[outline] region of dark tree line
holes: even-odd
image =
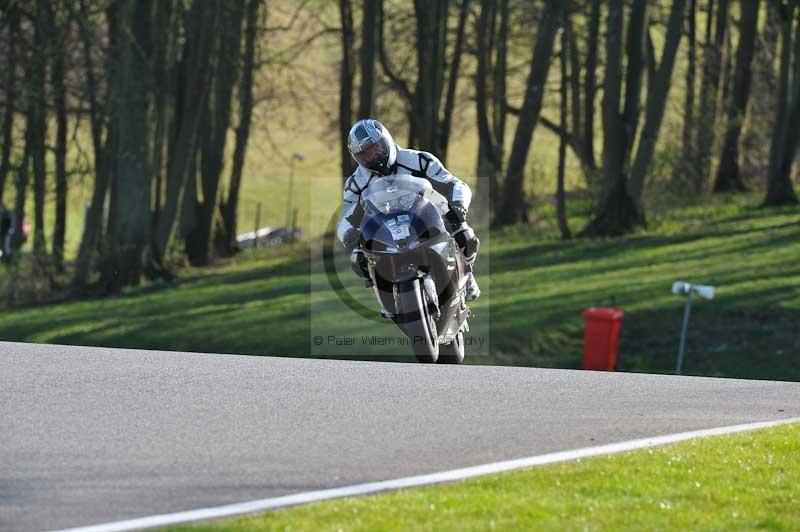
[[[67,132],[87,122],[91,138],[93,193],[87,209],[81,244],[71,278],[77,294],[95,288],[106,294],[118,293],[122,287],[139,283],[142,276],[171,278],[168,251],[177,242],[193,265],[206,265],[212,254],[227,255],[235,251],[237,207],[253,108],[254,74],[266,6],[265,0],[38,0],[31,2],[4,0],[0,14],[6,68],[4,74],[0,161],[0,195],[12,175],[18,219],[25,217],[26,198],[33,196],[33,252],[42,271],[63,272],[68,190],[67,156],[74,141]],[[45,193],[54,179],[55,207],[51,246],[45,240]],[[228,132],[234,126],[236,135],[232,165],[225,162]],[[24,130],[21,146],[13,131]],[[46,153],[54,152],[52,169]]]
[[[458,76],[474,79],[474,88],[466,96],[475,102],[477,146],[478,201],[488,201],[496,227],[527,221],[531,203],[526,188],[531,162],[528,157],[539,125],[558,135],[561,146],[555,188],[563,202],[565,162],[561,151],[568,149],[580,165],[587,187],[596,193],[592,217],[580,234],[587,237],[621,235],[646,224],[645,197],[673,87],[682,82],[684,97],[680,155],[673,164],[673,175],[696,194],[749,190],[758,177],[743,171],[741,162],[749,157],[744,141],[755,127],[773,132],[768,166],[766,204],[795,203],[792,173],[800,130],[800,109],[797,66],[800,62],[798,2],[773,0],[676,0],[664,3],[586,0],[552,1],[494,0],[415,2],[411,14],[395,3],[382,0],[358,2],[340,0],[343,34],[342,101],[359,91],[361,104],[356,114],[348,102],[340,115],[342,134],[355,116],[367,116],[373,111],[377,85],[385,87],[403,102],[408,125],[408,144],[447,159]],[[767,58],[774,47],[781,47],[776,61],[759,70],[768,79],[774,70],[777,81],[775,112],[761,110],[758,125],[750,119],[754,59],[760,47]],[[413,13],[414,33],[406,37],[418,54],[410,65],[404,54],[388,48],[383,29],[389,16],[409,21]],[[525,53],[514,30],[526,26],[528,68],[522,96],[509,96],[507,86],[521,81],[522,71],[509,67],[509,46],[514,45],[515,58]],[[475,58],[471,73],[462,70],[464,52]],[[559,100],[558,120],[551,120],[546,109]],[[682,80],[673,75],[679,58],[686,66]],[[506,138],[509,118],[517,121],[511,139]],[[352,170],[343,146],[343,170]],[[560,79],[558,90],[550,90],[549,79]],[[560,72],[549,72],[557,60]],[[402,62],[407,67],[401,73],[396,65]],[[376,81],[376,63],[381,67]],[[563,204],[558,210],[565,217]]]
[[[338,137],[343,177],[354,169],[346,147],[346,134],[355,118],[388,114],[403,146],[429,150],[445,161],[455,156],[474,160],[478,178],[475,197],[490,213],[494,227],[528,221],[531,210],[532,147],[543,138],[542,127],[559,139],[554,183],[561,235],[572,236],[567,220],[568,161],[576,161],[585,188],[593,197],[589,222],[575,232],[588,238],[624,234],[647,223],[647,191],[663,158],[672,153],[670,177],[694,195],[764,188],[764,205],[797,204],[793,181],[800,130],[800,2],[793,0],[680,0],[639,2],[587,0],[340,0],[292,4],[291,9],[313,20],[321,12],[338,15],[333,23],[317,18],[324,31],[337,34],[338,112],[331,129]],[[33,223],[32,250],[38,272],[51,276],[66,271],[76,292],[113,294],[145,277],[171,278],[171,259],[176,252],[196,266],[236,252],[237,213],[256,97],[259,51],[265,36],[267,0],[0,0],[0,133],[0,199]],[[72,181],[84,175],[92,186],[76,262],[66,265],[64,253]],[[468,127],[477,134],[476,154],[452,153],[453,136]],[[662,132],[667,112],[682,120],[674,142]],[[45,205],[54,198],[53,220]]]

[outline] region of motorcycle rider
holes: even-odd
[[[410,175],[428,180],[434,190],[447,198],[449,210],[445,215],[449,229],[468,265],[467,290],[466,299],[471,302],[480,296],[480,290],[472,271],[476,260],[480,242],[472,228],[465,222],[472,196],[469,186],[451,174],[432,153],[402,148],[397,146],[387,128],[376,119],[361,119],[353,125],[348,136],[348,149],[359,167],[345,182],[343,196],[343,215],[338,227],[337,236],[346,249],[350,250],[353,270],[365,279],[369,279],[366,259],[362,251],[357,248],[360,236],[358,228],[364,213],[360,203],[360,194],[376,179],[390,175]]]

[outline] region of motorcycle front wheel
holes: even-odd
[[[394,297],[397,310],[402,322],[397,324],[406,333],[414,353],[418,361],[424,363],[436,363],[439,356],[438,334],[436,324],[429,311],[427,296],[418,278],[410,281],[394,284]]]
[[[463,363],[465,356],[465,349],[463,332],[461,330],[456,336],[451,343],[440,345],[439,352],[438,363],[443,364],[459,364]]]

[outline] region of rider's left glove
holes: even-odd
[[[458,203],[450,203],[449,205],[450,213],[448,213],[453,221],[457,221],[458,225],[466,221],[467,214],[467,210],[462,204]]]
[[[345,233],[342,239],[343,246],[349,251],[351,251],[356,248],[359,242],[360,238],[360,233],[357,229],[353,228],[349,228]]]

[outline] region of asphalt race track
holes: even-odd
[[[432,366],[49,346],[0,342],[0,530],[44,530],[96,524],[358,483],[408,476],[632,439],[742,423],[800,417],[800,383],[790,383],[478,366]]]

